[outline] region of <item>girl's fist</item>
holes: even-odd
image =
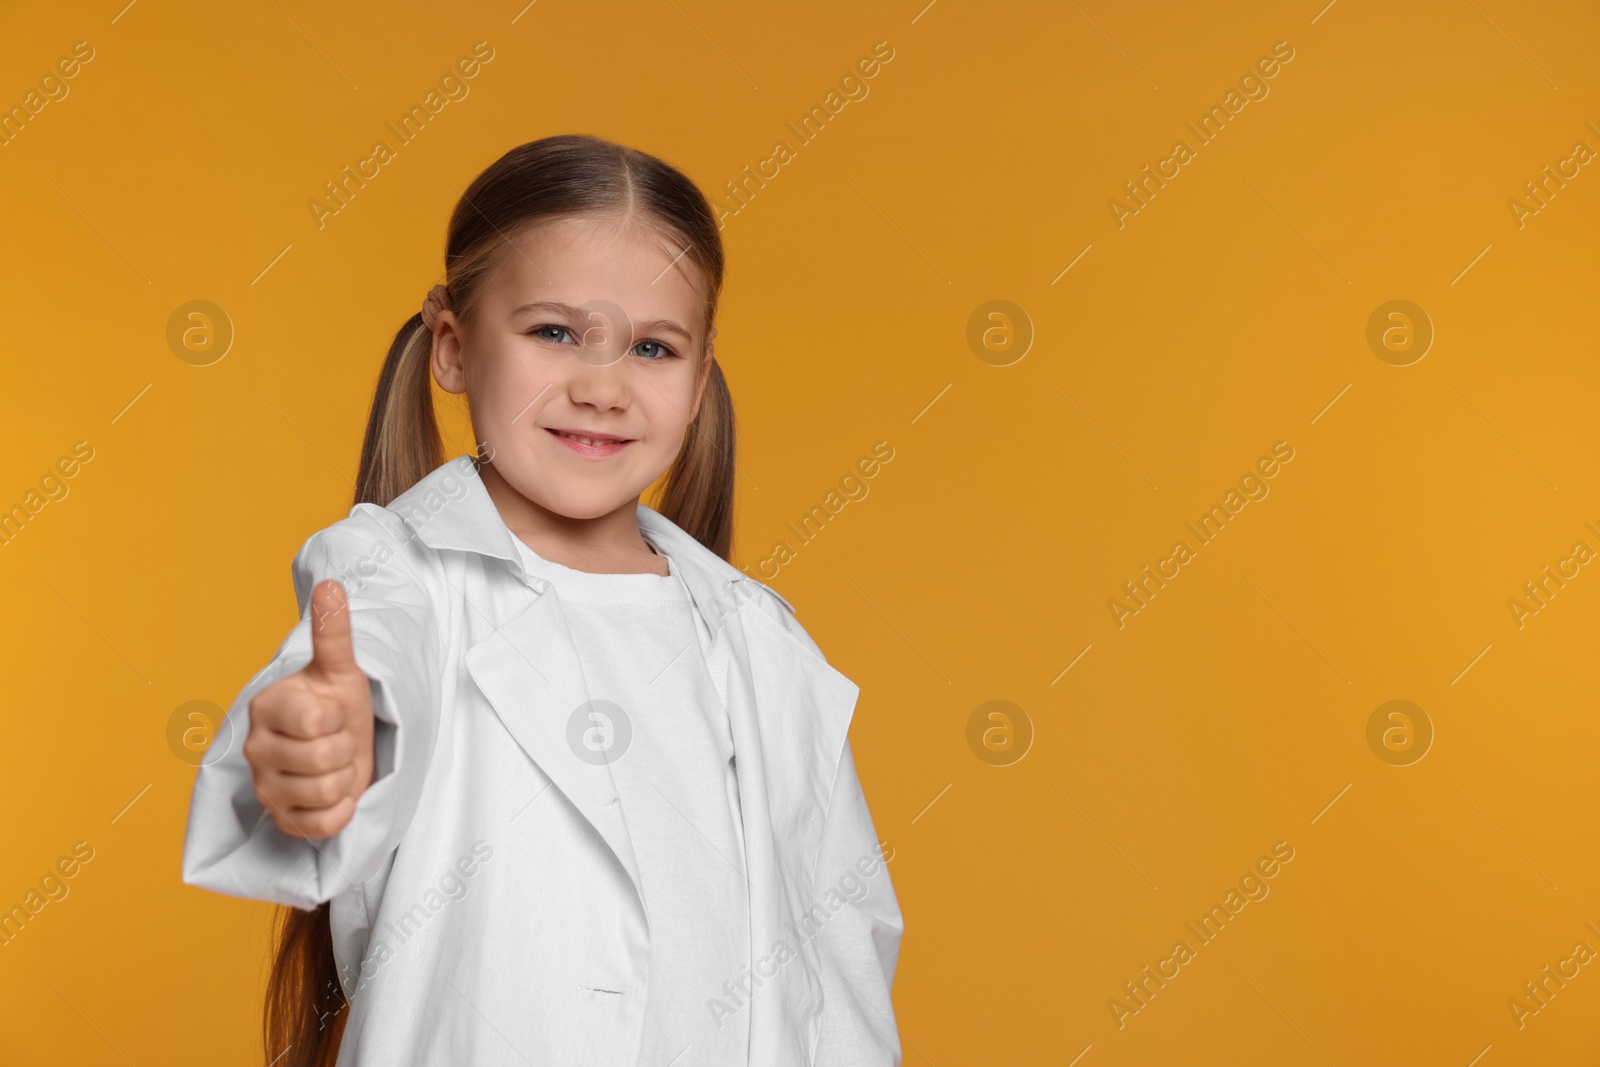
[[[325,838],[335,835],[352,819],[358,799],[371,782],[374,758],[374,721],[368,680],[354,660],[349,606],[341,583],[331,578],[318,584],[311,593],[312,659],[304,668],[260,690],[249,703],[249,733],[241,749],[252,771],[255,795],[284,833],[303,838]]]

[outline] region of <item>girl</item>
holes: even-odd
[[[735,468],[733,410],[711,343],[725,261],[710,205],[684,174],[652,156],[590,136],[556,136],[514,148],[471,183],[449,220],[446,280],[398,333],[379,377],[350,515],[307,539],[292,563],[301,618],[269,664],[239,694],[194,783],[183,865],[185,883],[286,905],[265,1004],[266,1061],[279,1066],[899,1064],[890,992],[904,925],[846,739],[858,687],[828,664],[780,596],[729,564]],[[466,399],[479,454],[446,461],[431,401],[431,382]],[[665,474],[659,511],[639,498]]]

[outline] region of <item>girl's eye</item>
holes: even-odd
[[[648,361],[677,358],[677,353],[659,341],[647,339],[638,343],[635,347],[636,351],[650,345],[656,350],[654,355],[647,356]]]
[[[537,337],[542,340],[550,341],[556,343],[562,343],[562,336],[573,337],[572,333],[567,327],[551,324],[547,324],[536,327],[529,331],[529,335]],[[549,331],[555,331],[557,336],[551,336]]]

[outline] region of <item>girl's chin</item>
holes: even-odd
[[[648,486],[617,485],[608,483],[574,487],[570,485],[547,487],[550,491],[531,498],[546,510],[576,521],[595,519],[611,514],[628,504],[635,504]]]
[[[638,455],[597,460],[576,456],[555,444],[557,451],[516,457],[515,470],[504,454],[495,465],[499,476],[514,491],[542,509],[573,520],[594,519],[613,513],[627,503],[636,503],[647,489],[666,473],[673,457],[661,459],[661,469],[651,476],[654,466],[646,464],[641,467]]]

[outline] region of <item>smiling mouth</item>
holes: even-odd
[[[548,429],[552,434],[593,447],[601,447],[629,443],[632,439],[617,438],[613,437],[598,438],[576,434],[554,429]]]

